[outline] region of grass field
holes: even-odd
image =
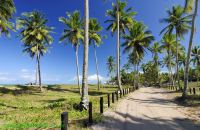
[[[77,129],[73,127],[81,127],[82,123],[78,124],[72,124],[75,122],[80,122],[86,120],[88,115],[87,111],[79,111],[74,109],[74,104],[78,104],[80,101],[79,88],[73,85],[53,85],[47,87],[44,92],[40,92],[38,88],[30,87],[14,86],[0,87],[0,129],[17,129],[40,128],[60,128],[60,114],[65,111],[69,111],[69,117],[71,124],[71,129]],[[97,113],[99,113],[99,97],[115,91],[118,89],[115,87],[111,87],[107,86],[98,91],[96,85],[89,85],[89,97],[93,104],[94,116],[94,120],[97,121],[101,120],[101,115]]]

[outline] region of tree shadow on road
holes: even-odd
[[[199,130],[200,128],[200,126],[193,123],[191,120],[182,118],[173,118],[172,120],[162,119],[162,117],[158,118],[152,118],[145,116],[142,118],[136,117],[129,114],[125,114],[120,112],[116,112],[114,113],[118,115],[116,116],[120,116],[124,118],[125,118],[126,122],[117,118],[116,118],[109,116],[105,116],[104,118],[105,120],[101,123],[96,126],[93,127],[96,128],[103,128],[106,130],[141,130],[139,129],[146,130]]]

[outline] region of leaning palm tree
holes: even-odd
[[[88,55],[89,39],[89,0],[84,0],[84,5],[85,3],[84,9],[85,7],[85,12],[84,25],[85,23],[84,30],[84,50],[83,65],[82,86],[82,93],[80,105],[81,109],[88,109],[89,98],[88,95],[88,85],[87,81],[88,77]]]
[[[192,24],[190,37],[188,51],[187,56],[185,69],[184,80],[184,88],[182,96],[183,100],[185,98],[187,94],[188,80],[189,71],[190,59],[192,48],[193,41],[195,30],[195,21],[197,16],[198,8],[199,0],[185,0],[185,12],[187,13],[191,13],[194,9],[192,20]]]
[[[53,29],[54,28],[46,26],[48,20],[45,17],[41,12],[37,11],[32,11],[34,12],[30,12],[22,13],[22,16],[17,19],[17,29],[21,30],[20,31],[20,34],[21,40],[24,44],[24,51],[31,51],[31,55],[35,55],[37,62],[37,67],[39,82],[39,86],[42,92],[41,74],[40,69],[40,64],[41,56],[43,56],[45,52],[46,53],[48,48],[52,42],[53,40],[54,39],[50,35]]]
[[[176,34],[176,41],[178,44],[178,42],[182,37],[183,39],[183,35],[187,33],[190,28],[191,20],[192,15],[186,15],[184,11],[184,8],[179,5],[178,6],[174,6],[173,5],[172,10],[167,10],[167,14],[168,14],[167,18],[162,19],[161,22],[167,23],[168,24],[161,32],[161,33],[170,34],[172,34],[174,30]],[[179,70],[179,66],[178,63],[179,59],[178,55],[179,53],[178,49],[178,45],[177,43],[176,45],[176,79],[178,82],[178,87],[180,88]]]
[[[13,23],[8,21],[12,18],[12,17],[16,10],[15,7],[13,0],[0,0],[0,37],[2,33],[3,34],[6,34],[4,35],[9,36],[9,30],[14,30],[13,27]]]
[[[121,83],[120,68],[120,35],[125,34],[126,31],[133,22],[133,17],[136,13],[132,11],[132,8],[125,9],[127,5],[126,2],[121,2],[118,0],[116,0],[116,4],[112,3],[113,9],[109,10],[107,10],[106,15],[111,18],[107,20],[106,19],[105,23],[109,23],[109,27],[108,25],[107,30],[111,30],[112,35],[114,35],[115,31],[117,34],[117,53],[116,57],[117,57],[116,63],[117,73],[117,79],[118,83],[117,83],[120,90],[122,89]]]
[[[169,68],[169,79],[171,79],[172,86],[173,85],[174,85],[173,81],[172,72],[172,62],[173,62],[172,60],[174,55],[173,55],[175,51],[176,41],[176,36],[174,35],[165,34],[162,39],[161,41],[162,43],[161,48],[167,52],[167,55],[165,59],[165,65],[166,63],[168,70]]]
[[[80,45],[80,41],[83,40],[83,34],[82,36],[83,31],[82,26],[83,28],[83,23],[81,17],[80,19],[80,15],[79,11],[75,11],[73,14],[67,13],[67,18],[61,17],[60,16],[59,21],[63,23],[66,27],[64,30],[62,35],[60,39],[60,42],[67,41],[65,42],[70,42],[72,45],[75,51],[76,56],[76,60],[77,76],[77,81],[79,89],[80,94],[82,93],[80,85],[79,76],[80,76],[79,71],[78,53],[78,50]]]
[[[134,22],[134,24],[130,27],[129,32],[129,34],[124,36],[125,41],[122,46],[124,47],[124,53],[130,53],[133,58],[130,59],[135,59],[134,62],[135,60],[134,64],[138,66],[140,61],[144,55],[145,51],[145,49],[147,49],[152,41],[154,40],[154,38],[149,30],[147,30],[146,26],[139,22]],[[138,88],[138,85],[136,85],[136,88]]]
[[[99,33],[102,29],[102,28],[99,24],[97,20],[98,19],[90,19],[89,28],[89,43],[91,46],[92,44],[94,48],[94,52],[96,67],[97,78],[98,84],[98,90],[100,90],[100,81],[99,76],[98,63],[96,51],[96,47],[99,47],[102,42],[102,39],[100,34]]]

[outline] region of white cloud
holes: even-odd
[[[27,69],[21,69],[21,73],[22,71],[24,73],[30,71]]]
[[[96,83],[97,81],[97,74],[92,74],[94,75],[89,75],[88,78],[88,82],[91,83]],[[108,78],[104,77],[100,75],[99,76],[100,81],[104,83],[106,81],[107,81]],[[77,80],[77,76],[75,76],[70,80],[68,81],[70,82],[76,82]],[[80,81],[82,81],[82,75],[79,76]]]

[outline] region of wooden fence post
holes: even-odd
[[[110,94],[107,95],[108,101],[108,107],[110,107]]]
[[[193,89],[193,93],[195,96],[196,92],[196,89],[194,87]]]
[[[68,112],[63,112],[61,115],[61,130],[68,130]]]
[[[118,92],[120,91],[116,91],[116,99],[118,102]]]
[[[116,102],[113,100],[115,100],[114,95],[114,93],[112,93],[112,103]]]
[[[100,97],[100,113],[103,113],[103,97]]]
[[[89,102],[89,124],[92,124],[93,123],[92,112],[92,102]]]

